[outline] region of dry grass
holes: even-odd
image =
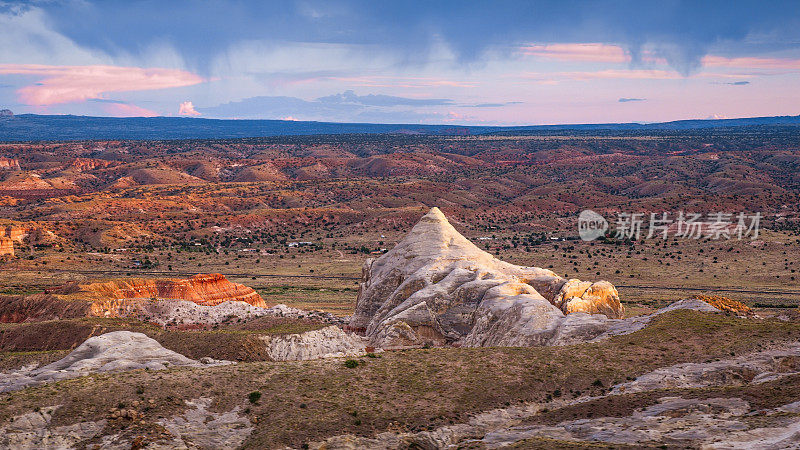
[[[251,322],[235,323],[216,330],[202,331],[185,331],[167,330],[131,319],[114,319],[86,318],[22,324],[8,324],[0,329],[0,352],[29,352],[73,349],[90,337],[113,331],[128,330],[143,333],[154,339],[167,348],[195,359],[207,356],[217,359],[240,361],[263,361],[269,359],[259,335],[275,335],[299,333],[324,328],[327,324],[301,319],[267,317],[256,319]],[[35,353],[30,359],[35,359]]]
[[[617,337],[602,343],[550,348],[426,349],[384,353],[381,358],[363,358],[358,368],[347,368],[340,359],[282,363],[257,362],[204,369],[177,369],[161,372],[136,371],[118,374],[101,374],[0,396],[0,418],[7,418],[39,406],[62,404],[55,417],[56,423],[65,424],[102,417],[110,407],[143,397],[156,399],[156,405],[144,413],[148,422],[183,409],[183,400],[210,395],[217,410],[227,410],[236,405],[246,406],[248,393],[257,390],[263,394],[257,405],[250,405],[248,415],[258,423],[247,445],[255,449],[300,444],[340,433],[371,435],[389,429],[419,430],[463,421],[476,412],[523,402],[542,402],[554,397],[605,392],[606,387],[654,369],[681,362],[702,361],[759,350],[780,342],[800,339],[800,324],[774,321],[754,321],[690,311],[676,311],[656,318],[649,327],[631,335]]]

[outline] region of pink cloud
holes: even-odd
[[[735,58],[727,58],[718,56],[708,55],[702,59],[703,66],[716,67],[751,68],[754,69],[779,69],[800,70],[800,59],[776,58],[743,57]]]
[[[519,75],[519,77],[534,81],[539,84],[551,85],[564,81],[614,80],[616,79],[635,80],[662,80],[685,79],[686,77],[675,72],[666,70],[644,69],[605,69],[607,70],[591,71],[547,72],[530,72]],[[721,73],[713,73],[707,72],[694,75],[688,78],[696,77],[707,78],[741,79],[744,75]]]
[[[522,74],[520,77],[536,81],[541,84],[555,84],[562,81],[583,81],[599,79],[677,79],[683,77],[677,73],[663,70],[627,70],[607,69],[609,70],[591,71],[551,72],[530,72]]]
[[[624,63],[630,61],[630,57],[621,46],[596,43],[563,43],[565,44],[531,45],[524,46],[519,49],[524,55],[564,61],[582,61],[593,62]]]
[[[17,64],[0,64],[0,75],[5,74],[36,75],[44,77],[37,84],[24,87],[17,91],[21,101],[27,104],[40,106],[63,103],[77,102],[93,99],[101,99],[103,93],[162,89],[194,85],[206,81],[201,77],[190,72],[174,69],[126,67],[96,65],[92,66],[60,66]]]
[[[192,102],[190,101],[185,101],[180,104],[179,109],[179,115],[192,116],[198,116],[202,114],[196,111]]]
[[[633,60],[628,53],[621,47],[616,45],[596,43],[557,43],[553,44],[533,44],[520,47],[519,51],[524,55],[533,57],[565,61],[612,63],[629,63]],[[702,66],[707,67],[720,67],[760,69],[779,69],[800,70],[800,59],[782,58],[743,57],[731,58],[713,55],[707,55],[702,60]],[[642,61],[662,65],[668,63],[665,59],[656,55],[652,50],[644,50],[642,56]]]
[[[118,117],[154,117],[159,115],[155,112],[132,104],[122,103],[112,103],[105,107],[106,112],[110,115]]]

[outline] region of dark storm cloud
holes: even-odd
[[[800,48],[800,9],[795,1],[774,2],[738,1],[672,1],[652,2],[630,1],[426,1],[378,2],[366,0],[196,2],[188,0],[109,1],[60,1],[32,3],[43,10],[54,28],[83,46],[114,55],[141,53],[151,46],[164,43],[173,45],[190,66],[201,72],[207,71],[210,60],[236,43],[245,41],[334,43],[362,45],[377,52],[391,51],[401,55],[408,63],[424,63],[428,57],[426,51],[437,42],[445,42],[463,63],[478,62],[486,48],[511,52],[517,45],[529,42],[602,42],[622,45],[630,52],[636,62],[645,43],[681,73],[687,74],[699,67],[702,58],[712,46],[719,46],[727,56],[757,55],[777,50]]]

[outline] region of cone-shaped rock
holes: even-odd
[[[457,231],[438,208],[432,208],[392,250],[376,259],[368,259],[364,265],[356,309],[350,323],[351,327],[363,330],[373,345],[387,347],[420,344],[478,346],[517,345],[546,345],[555,335],[566,314],[578,312],[622,318],[623,312],[616,289],[609,283],[602,281],[594,283],[563,279],[547,269],[518,266],[501,261],[481,250]]]

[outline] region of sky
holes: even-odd
[[[66,0],[16,1],[0,0],[0,106],[19,114],[69,114],[103,116],[176,116],[210,118],[307,120],[345,122],[505,125],[573,123],[639,122],[800,114],[800,2],[792,1],[496,1],[444,0],[206,1]]]

